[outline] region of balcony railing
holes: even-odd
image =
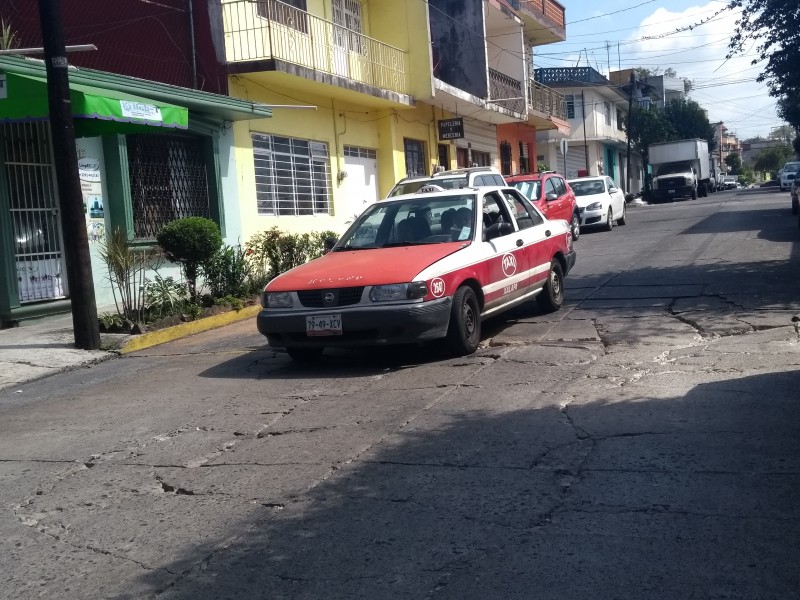
[[[528,83],[528,89],[529,107],[534,110],[566,120],[566,107],[564,95],[542,84],[531,79]]]
[[[523,114],[526,112],[521,82],[509,76],[489,68],[490,97],[495,105]]]
[[[277,0],[236,0],[222,5],[227,61],[231,63],[276,59],[333,75],[348,78],[358,82],[403,94],[409,94],[408,59],[407,52],[313,15]]]

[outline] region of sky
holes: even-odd
[[[755,54],[755,45],[746,48],[744,55],[726,60],[730,38],[741,10],[724,10],[728,0],[692,1],[685,0],[559,0],[566,10],[566,42],[535,47],[534,67],[592,66],[606,76],[609,71],[637,67],[674,69],[679,77],[691,79],[695,87],[689,96],[706,109],[712,123],[722,121],[729,130],[741,140],[760,135],[765,137],[782,123],[775,110],[775,99],[768,95],[767,84],[754,81],[763,69],[764,63],[752,65]],[[700,24],[690,30],[686,30],[690,25]]]

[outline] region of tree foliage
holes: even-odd
[[[673,99],[668,102],[665,108],[665,115],[671,124],[677,135],[677,139],[686,139],[697,138],[707,140],[710,153],[716,148],[716,138],[714,130],[709,121],[706,112],[697,102],[687,99]]]
[[[644,157],[648,157],[648,149],[650,144],[678,139],[676,131],[662,110],[656,107],[648,109],[633,106],[630,117],[630,131],[627,122],[624,126],[631,140],[631,145],[633,149]]]
[[[787,146],[772,146],[761,151],[757,157],[754,165],[755,171],[774,173],[781,169],[786,162],[792,158],[792,150]]]
[[[724,161],[729,170],[730,173],[736,174],[740,174],[742,170],[742,161],[740,155],[737,153],[731,153],[726,155]]]
[[[741,8],[742,12],[729,45],[729,57],[739,54],[749,53],[754,42],[757,56],[751,63],[755,65],[766,61],[766,65],[756,80],[760,82],[766,81],[771,95],[779,99],[779,111],[782,117],[795,127],[800,129],[800,51],[800,3],[796,0],[731,0],[728,6],[731,10]]]

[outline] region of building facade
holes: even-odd
[[[236,243],[241,233],[233,139],[229,124],[240,119],[257,121],[271,117],[270,110],[223,96],[93,70],[72,68],[69,72],[71,102],[75,124],[78,163],[97,306],[110,308],[115,303],[106,265],[101,258],[102,243],[109,232],[120,231],[134,244],[152,245],[160,228],[173,219],[186,216],[204,216],[218,223],[227,242]],[[43,61],[16,57],[0,57],[0,203],[0,321],[4,324],[70,309],[59,198],[50,130],[46,75]]]
[[[629,103],[629,99],[619,86],[613,84],[596,70],[589,67],[535,69],[536,80],[564,94],[571,133],[565,147],[553,132],[539,133],[539,160],[545,163],[549,169],[564,173],[568,179],[586,175],[608,175],[627,192],[635,194],[642,189],[644,176],[641,155],[631,151],[631,184],[628,190],[627,157],[627,138],[624,128]]]

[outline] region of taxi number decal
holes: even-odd
[[[504,287],[503,290],[503,294],[507,294],[517,290],[518,288],[518,283],[514,283],[512,284]]]
[[[445,292],[446,287],[444,282],[441,278],[437,278],[431,281],[431,293],[434,297],[438,298],[443,296]]]

